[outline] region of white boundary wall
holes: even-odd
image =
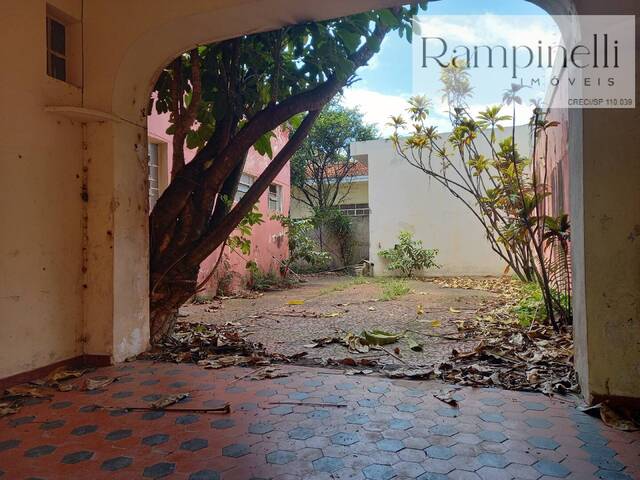
[[[374,276],[393,274],[386,267],[386,261],[377,255],[380,250],[393,247],[401,230],[407,230],[413,233],[415,239],[422,240],[425,248],[435,248],[439,250],[437,262],[442,268],[421,272],[425,276],[482,275],[501,275],[507,264],[491,250],[482,227],[468,209],[441,185],[397,155],[391,142],[386,140],[365,141],[351,144],[351,153],[362,158],[367,157],[369,170],[370,242],[369,258],[374,264]],[[530,156],[529,126],[519,126],[516,131],[517,146],[524,156]],[[490,157],[490,151],[480,148],[480,153]],[[443,138],[447,138],[449,134],[442,134]],[[480,140],[479,146],[486,142]]]

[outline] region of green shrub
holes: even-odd
[[[259,291],[272,290],[280,287],[281,283],[281,279],[273,271],[263,272],[259,267],[255,261],[252,260],[247,263],[246,267],[249,273],[247,280],[247,287],[252,290]]]
[[[320,251],[318,246],[312,237],[313,223],[311,219],[291,219],[290,217],[282,215],[274,215],[272,219],[278,220],[287,231],[289,250],[289,257],[283,263],[286,269],[292,265],[296,265],[296,270],[300,271],[305,270],[310,272],[323,270],[328,264],[330,257],[328,253]]]
[[[351,219],[337,208],[332,208],[327,211],[324,216],[324,222],[330,231],[334,236],[337,242],[339,250],[338,254],[343,265],[349,265],[352,259],[354,242],[353,237],[353,228]]]
[[[401,231],[399,235],[399,242],[392,248],[379,251],[379,255],[388,261],[388,268],[391,270],[400,271],[401,275],[405,277],[410,277],[415,270],[434,268],[441,268],[435,262],[435,258],[438,253],[438,249],[424,249],[421,240],[414,240],[412,233],[405,231]]]

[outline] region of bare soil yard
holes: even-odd
[[[499,296],[488,291],[442,287],[432,281],[411,280],[400,282],[391,279],[379,280],[337,276],[306,277],[306,282],[295,288],[279,291],[267,292],[255,298],[234,298],[203,304],[190,304],[182,307],[183,321],[221,325],[230,322],[242,325],[246,339],[264,344],[268,352],[289,355],[308,352],[303,361],[310,363],[325,364],[331,360],[371,358],[384,365],[432,365],[446,360],[454,348],[460,351],[472,349],[476,343],[472,340],[458,341],[445,337],[458,337],[458,321],[475,318],[477,311],[500,303]],[[423,345],[421,351],[410,350],[406,336],[380,350],[372,350],[366,353],[353,352],[339,342],[316,348],[310,347],[314,340],[329,337],[342,337],[349,332],[359,334],[364,330],[370,331],[375,329],[401,334],[405,332]],[[408,286],[408,293],[393,298],[395,294],[402,293]]]

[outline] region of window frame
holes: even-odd
[[[282,186],[278,184],[273,183],[269,185],[267,202],[268,204],[268,209],[270,212],[281,213],[283,212],[283,201]],[[276,188],[274,193],[276,197],[274,201],[275,204],[275,208],[272,208],[272,188]]]
[[[46,67],[48,76],[57,80],[65,82],[68,82],[69,76],[69,60],[68,45],[69,41],[68,36],[68,25],[58,17],[47,12],[46,17]],[[62,27],[64,36],[64,52],[59,52],[53,49],[52,30],[52,22],[54,22]],[[52,56],[62,60],[64,65],[63,78],[54,75]]]
[[[256,177],[250,174],[243,172],[238,183],[238,187],[235,194],[234,198],[234,202],[239,202],[240,200],[246,193],[251,187],[255,181]],[[249,178],[249,183],[243,183],[243,177]],[[240,186],[242,185],[247,187],[246,191],[241,191]]]

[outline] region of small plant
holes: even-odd
[[[232,294],[233,272],[226,266],[225,272],[218,280],[217,288],[216,293],[217,296],[228,296]]]
[[[324,289],[320,291],[320,295],[324,295],[329,294],[335,292],[343,291],[351,287],[359,285],[369,284],[376,280],[367,277],[357,276],[358,277],[353,277],[348,280],[342,281],[336,284]]]
[[[390,301],[407,294],[411,291],[406,281],[399,279],[391,279],[391,280],[384,282],[383,285],[382,295],[380,300],[385,301]]]
[[[438,253],[438,249],[424,249],[421,240],[414,240],[412,233],[405,231],[401,231],[399,235],[399,242],[392,248],[379,251],[379,255],[388,261],[388,269],[400,271],[403,277],[410,277],[415,270],[434,268],[441,268],[435,262],[435,258]]]
[[[527,327],[535,321],[544,321],[547,315],[543,294],[538,284],[533,282],[523,284],[521,297],[517,304],[512,307],[512,311],[517,317],[520,324]]]
[[[213,299],[213,298],[210,294],[202,293],[197,293],[199,294],[195,294],[192,300],[192,304],[199,305],[211,303]]]
[[[353,239],[353,228],[351,219],[337,208],[333,208],[328,210],[320,217],[329,230],[333,235],[337,243],[339,251],[337,252],[341,261],[345,266],[350,264],[353,253],[354,240]]]
[[[246,267],[249,273],[247,280],[247,286],[250,290],[261,291],[273,290],[279,288],[281,284],[281,279],[273,271],[263,272],[254,260],[247,262]]]
[[[290,217],[282,215],[274,215],[271,219],[278,220],[287,231],[289,247],[289,257],[283,262],[285,269],[285,277],[289,266],[302,263],[308,265],[308,270],[314,271],[320,270],[326,266],[330,258],[329,253],[320,251],[317,244],[312,238],[313,223],[311,219],[291,219]]]

